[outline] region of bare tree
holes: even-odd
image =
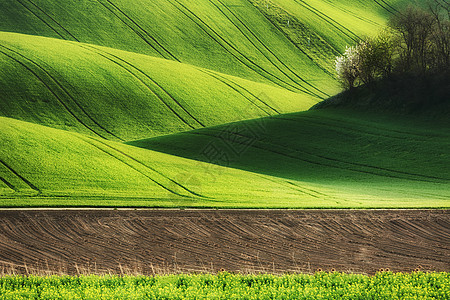
[[[427,67],[427,57],[430,50],[430,39],[432,34],[435,21],[431,13],[427,12],[422,9],[417,7],[409,6],[407,9],[397,14],[390,20],[389,24],[402,38],[403,51],[401,51],[401,67],[407,70],[415,70],[426,71]]]
[[[440,69],[448,70],[450,67],[450,3],[443,0],[435,0],[428,3],[428,7],[430,12],[434,19],[435,23],[434,29],[431,36],[432,44],[433,68]]]

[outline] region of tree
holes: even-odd
[[[347,47],[343,55],[336,58],[335,63],[336,70],[338,77],[345,89],[352,89],[355,85],[356,80],[359,76],[359,56],[357,51],[357,47]]]
[[[369,38],[362,42],[357,47],[357,52],[359,56],[358,63],[359,75],[362,82],[367,84],[381,77],[386,77],[391,73],[393,65],[394,49],[392,35],[386,31],[374,38]]]
[[[431,35],[432,46],[433,68],[437,69],[448,70],[450,67],[450,3],[443,0],[435,0],[428,4],[429,10],[435,21],[435,25],[433,31]]]
[[[429,54],[432,45],[431,40],[432,33],[435,25],[435,19],[431,13],[417,7],[412,6],[408,6],[406,10],[400,12],[390,19],[389,24],[401,38],[401,42],[400,46],[404,48],[400,52],[400,62],[399,66],[404,70],[401,71],[419,71],[423,72],[427,71]]]
[[[347,48],[343,55],[336,58],[336,70],[340,81],[346,89],[351,89],[361,83],[367,84],[381,78],[386,78],[392,73],[411,73],[415,75],[440,72],[449,72],[450,68],[450,3],[445,0],[430,0],[427,11],[411,6],[393,16],[389,22],[389,28],[376,37],[367,39],[360,42],[355,46]]]

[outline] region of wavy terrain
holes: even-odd
[[[357,115],[350,111],[323,111],[298,113],[339,92],[339,86],[333,72],[332,60],[349,44],[380,29],[404,1],[396,0],[357,1],[279,0],[203,0],[199,1],[175,0],[91,0],[69,1],[43,0],[5,0],[0,4],[0,205],[9,207],[28,206],[81,206],[309,208],[315,207],[340,208],[449,207],[448,129],[436,124],[413,124],[393,116]]]
[[[222,151],[226,159],[214,163],[225,166],[286,179],[313,183],[353,193],[363,203],[371,203],[370,196],[394,203],[402,202],[405,206],[428,203],[433,206],[448,206],[450,197],[450,169],[448,168],[450,140],[448,125],[399,116],[373,114],[349,110],[313,110],[305,112],[281,115],[254,120],[239,122],[166,136],[129,142],[133,145],[201,161],[212,162],[199,151],[204,145],[213,144]],[[319,198],[327,197],[322,194],[317,194]]]
[[[97,137],[79,134],[7,118],[1,118],[1,191],[0,204],[7,207],[26,206],[88,206],[207,207],[302,208],[325,207],[348,208],[355,207],[448,207],[449,176],[442,164],[446,162],[447,135],[442,134],[426,138],[430,141],[424,145],[418,132],[411,134],[409,144],[403,141],[405,132],[387,131],[387,136],[373,140],[375,133],[341,128],[340,136],[324,127],[325,143],[331,143],[330,137],[359,140],[366,145],[365,155],[356,152],[350,160],[343,149],[332,154],[318,151],[322,146],[319,138],[305,146],[299,139],[296,143],[284,146],[276,138],[283,138],[283,134],[270,135],[273,125],[271,121],[277,122],[278,116],[262,127],[248,126],[243,132],[236,127],[218,131],[213,128],[204,133],[190,132],[158,139],[141,141],[134,144],[161,151],[174,152],[177,156],[108,141]],[[418,162],[416,155],[422,155],[415,151],[407,152],[408,147],[418,147],[422,142],[422,148],[431,158],[421,166],[407,167],[409,163]],[[303,128],[288,127],[286,133],[315,131],[316,136],[320,137],[320,126],[312,127],[310,122]],[[392,145],[392,140],[398,141],[396,152],[386,152]],[[289,121],[294,125],[303,120],[292,115]],[[261,141],[263,132],[272,143]],[[192,159],[181,158],[190,154]],[[369,147],[376,145],[375,151]],[[429,148],[431,142],[435,147]]]
[[[277,1],[235,0],[203,0],[194,2],[186,0],[131,1],[125,0],[68,1],[46,0],[8,0],[0,2],[0,30],[50,37],[110,47],[178,61],[253,80],[266,82],[295,91],[307,90],[321,98],[336,92],[336,83],[330,74],[317,67],[323,64],[323,60],[329,62],[336,54],[324,51],[325,55],[314,55],[326,48],[342,50],[360,36],[374,33],[384,25],[388,17],[402,1],[396,0],[380,1],[326,1],[308,0],[304,1],[290,0]]]
[[[106,139],[127,140],[172,133],[245,119],[254,118],[291,111],[305,110],[318,101],[312,95],[302,95],[269,85],[258,83],[200,68],[175,62],[138,54],[85,44],[61,41],[53,39],[8,33],[0,33],[0,85],[2,92],[0,99],[0,115],[49,126],[84,133],[89,133]]]

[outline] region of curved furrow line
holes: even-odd
[[[163,46],[153,37],[145,30],[125,13],[109,0],[97,0],[103,7],[109,11],[123,23],[138,36],[162,57],[166,59],[172,59],[170,60],[180,61]]]
[[[27,179],[26,178],[22,176],[11,167],[7,164],[1,159],[0,158],[0,163],[2,164],[16,176],[19,178],[32,189],[36,191],[38,195],[41,194],[41,190],[38,188]]]
[[[256,173],[257,176],[270,181],[278,184],[283,185],[295,191],[298,191],[304,194],[317,199],[320,198],[331,199],[335,199],[335,197],[307,188],[299,185],[287,180],[283,180],[280,178],[282,181],[280,182],[270,178],[271,177],[264,177],[263,175],[257,174]]]
[[[285,68],[299,80],[313,89],[329,98],[331,96],[324,92],[307,81],[300,76],[295,72],[285,63],[268,47],[264,44],[261,40],[241,19],[220,0],[216,0],[237,20],[260,45],[269,53]],[[276,68],[283,74],[293,82],[299,85],[301,85],[288,74],[279,66],[269,58],[269,55],[265,54],[261,48],[257,46],[241,28],[217,5],[212,2],[215,0],[211,0],[209,1],[229,20],[231,24],[233,24],[252,45]],[[310,92],[314,93],[317,97],[321,99],[326,99],[318,94],[309,89]]]
[[[22,2],[21,0],[17,0],[18,4],[19,3],[27,10],[33,15],[46,25],[52,30],[59,36],[64,40],[66,40],[66,38],[62,35],[54,28],[42,18],[39,16]]]
[[[73,116],[76,120],[90,131],[97,135],[98,135],[103,138],[104,137],[92,129],[73,113],[66,104],[56,93],[39,75],[26,65],[22,62],[18,60],[4,52],[0,50],[0,54],[1,53],[6,56],[18,63],[26,69],[35,76],[58,101],[65,109],[69,114]],[[2,45],[0,45],[0,47],[5,47]]]
[[[303,186],[301,186],[297,183],[291,182],[289,182],[289,184],[294,185],[300,188],[308,191],[319,196],[326,197],[332,199],[337,199],[336,197],[328,195],[324,193],[314,190],[310,188],[307,188]]]
[[[213,2],[214,0],[210,0],[210,4],[211,3],[231,22],[236,28],[267,60],[269,62],[277,69],[289,79],[297,85],[301,85],[295,80],[285,71],[272,60],[261,48],[257,46],[255,42],[250,39],[249,34],[261,45],[269,53],[285,68],[292,74],[302,82],[312,88],[319,92],[328,97],[330,96],[316,87],[311,84],[302,78],[295,72],[285,64],[282,60],[277,57],[275,53],[262,42],[258,36],[254,34],[252,30],[231,10],[220,0],[215,0],[219,2],[248,32],[248,34],[244,33],[244,30],[233,21],[219,6]],[[308,91],[315,94],[317,98],[324,99],[324,97],[317,94],[311,90]]]
[[[334,7],[335,8],[344,12],[349,15],[350,15],[360,20],[373,25],[382,27],[382,25],[370,19],[363,16],[361,16],[350,10],[339,6],[334,3],[334,1],[326,1],[329,5]]]
[[[297,189],[303,193],[308,195],[314,198],[318,199],[322,198],[321,197],[314,194],[310,192],[308,192],[303,189],[297,185],[289,181],[285,181],[289,184],[296,187],[296,189]]]
[[[142,166],[161,176],[172,183],[178,186],[189,193],[195,196],[205,198],[211,198],[197,193],[193,191],[176,181],[165,175],[161,172],[143,163],[135,158],[120,150],[102,141],[88,137],[89,139],[94,140],[99,143],[111,149],[128,158]],[[188,196],[183,196],[186,197],[190,197]]]
[[[237,83],[232,80],[212,71],[204,69],[198,69],[201,71],[211,76],[229,86],[236,91],[241,94],[251,102],[254,104],[252,100],[241,93],[241,92],[237,90],[240,89],[249,94],[251,97],[260,102],[269,109],[276,113],[277,114],[281,114],[278,110],[270,105],[252,92],[247,89],[241,85]],[[267,114],[271,116],[272,114],[268,113],[265,111],[263,111]],[[255,104],[258,108],[262,110],[259,106]],[[233,87],[229,85],[233,85],[235,87]]]
[[[201,123],[186,110],[169,94],[159,85],[153,80],[143,72],[138,69],[120,58],[105,51],[102,51],[92,46],[88,46],[79,44],[78,46],[99,55],[117,65],[131,75],[141,83],[162,103],[179,119],[186,125],[192,129],[196,129],[196,127],[190,124],[186,119],[186,118],[181,116],[180,112],[178,112],[163,98],[168,98],[174,101],[184,111],[192,118],[203,127],[206,127]],[[132,71],[116,60],[123,61],[142,74],[148,79],[149,79],[153,87],[151,86]],[[158,93],[154,89],[158,89],[162,92]],[[164,97],[160,94],[164,94],[169,97]],[[107,55],[114,57],[115,58],[108,57]]]
[[[110,60],[124,68],[123,65],[117,63],[117,60],[122,62],[129,66],[141,74],[160,90],[161,90],[162,94],[166,95],[169,99],[175,103],[175,106],[180,108],[186,114],[195,122],[199,124],[202,127],[206,127],[205,124],[204,124],[200,121],[191,113],[173,96],[157,82],[152,78],[145,72],[133,64],[119,57],[104,50],[99,49],[93,46],[89,46],[108,55],[109,55],[114,58],[112,59],[113,60],[109,59]],[[130,72],[129,70],[125,68],[128,72]]]
[[[333,74],[320,64],[314,59],[294,41],[292,39],[288,34],[286,34],[284,30],[274,22],[261,10],[256,6],[256,8],[265,19],[275,28],[288,40],[304,55],[320,69],[325,73],[334,79],[335,75]],[[338,54],[340,52],[327,42],[327,45],[331,48],[332,48],[334,52]],[[251,1],[249,0],[252,5],[253,5]]]
[[[326,22],[351,39],[355,42],[359,42],[357,41],[362,39],[350,30],[333,19],[322,13],[302,0],[293,0],[297,3],[301,5],[314,14]],[[343,29],[339,28],[338,25],[342,27]],[[343,31],[345,30],[349,32],[348,33]]]
[[[134,166],[131,164],[126,162],[115,155],[107,151],[101,147],[95,144],[89,140],[88,139],[80,138],[82,140],[106,154],[116,159],[131,168],[159,186],[168,191],[178,196],[183,197],[190,197],[176,192],[162,184],[138,169]],[[94,141],[98,142],[97,140]]]
[[[423,261],[425,263],[430,262],[434,262],[445,263],[449,260],[443,256],[443,251],[438,251],[436,247],[433,247],[431,250],[427,245],[420,246],[416,242],[413,249],[410,242],[403,242],[397,239],[384,244],[380,244],[374,243],[373,247],[378,249],[379,253],[384,253],[390,256],[394,255],[398,257],[402,257],[405,259],[411,259]],[[447,248],[445,252],[449,252]]]
[[[1,181],[9,188],[16,192],[20,191],[13,185],[14,184],[9,183],[6,179],[1,176],[0,177],[0,181]]]
[[[223,212],[209,211],[198,213],[191,213],[184,211],[166,211],[116,212],[115,216],[108,214],[60,211],[50,213],[56,216],[49,222],[42,221],[49,216],[27,211],[28,218],[18,219],[15,213],[0,217],[0,233],[2,237],[0,244],[0,263],[19,265],[28,257],[27,263],[57,265],[62,259],[67,258],[67,264],[75,263],[87,267],[95,261],[101,269],[122,271],[118,268],[131,268],[136,265],[175,266],[174,270],[185,271],[189,269],[207,270],[205,265],[212,264],[210,271],[222,268],[229,270],[260,270],[285,272],[289,270],[304,271],[333,267],[341,271],[351,269],[360,272],[374,272],[381,267],[389,267],[395,271],[410,271],[419,265],[429,266],[434,270],[444,270],[448,264],[448,242],[443,240],[443,245],[417,237],[413,228],[407,235],[397,235],[396,228],[389,228],[387,221],[398,218],[409,218],[407,213],[401,211],[389,212],[321,211],[279,213],[272,211],[261,211],[256,215],[251,212]],[[53,238],[34,238],[41,236],[40,230],[70,231],[74,242],[64,240],[59,243],[60,233]],[[40,224],[30,234],[20,235],[15,229],[23,224],[25,231],[30,221]],[[411,219],[411,223],[433,234],[428,223],[423,223],[420,217]],[[199,231],[198,227],[206,229],[208,236]],[[10,226],[1,226],[10,219]],[[368,232],[359,232],[362,227]],[[56,222],[63,226],[52,226]],[[186,219],[185,214],[193,216]],[[418,211],[423,216],[426,212]],[[50,250],[50,245],[57,248]],[[149,266],[148,272],[153,272]]]
[[[392,231],[397,233],[399,238],[403,238],[407,235],[411,236],[415,236],[422,239],[422,240],[431,241],[439,243],[443,243],[450,244],[450,236],[448,233],[436,232],[432,232],[423,228],[423,227],[416,224],[407,220],[393,220],[389,223],[389,227]]]
[[[392,14],[394,14],[394,12],[393,12],[384,5],[379,2],[380,1],[374,0],[373,0],[374,2],[388,12]],[[386,4],[383,0],[382,2],[385,4]]]
[[[263,108],[256,104],[254,100],[253,100],[238,89],[237,87],[233,86],[234,82],[232,84],[231,82],[226,80],[224,77],[219,75],[212,72],[201,69],[198,70],[204,73],[217,80],[224,84],[239,94],[251,104],[260,110],[265,114],[269,116],[273,115],[269,112],[268,112]],[[260,100],[256,98],[255,96],[255,99]],[[245,90],[245,91],[249,92],[246,90]]]
[[[386,1],[384,0],[379,0],[387,6],[391,8],[394,12],[393,14],[398,13],[400,12],[394,7]]]
[[[249,146],[252,147],[277,154],[287,157],[313,164],[323,166],[339,169],[343,169],[352,171],[362,173],[384,177],[395,178],[407,180],[436,183],[437,182],[432,180],[450,181],[450,179],[406,172],[373,166],[365,164],[345,161],[308,152],[304,150],[290,148],[275,144],[265,141],[266,142],[254,141],[256,142]],[[356,168],[356,166],[368,168],[375,171],[385,171],[395,174],[378,174],[378,173],[349,167],[343,168],[332,164],[328,164],[310,159],[306,159],[306,158],[284,153],[282,150],[273,150],[276,149],[280,149],[285,147],[285,150],[289,150],[290,154],[293,151],[300,154],[305,154],[314,158],[318,158],[324,160],[352,166]],[[218,139],[215,135],[197,132],[188,132],[186,134],[203,135]],[[233,132],[229,132],[229,134],[236,135],[247,138],[247,136]],[[420,178],[403,177],[399,175],[405,175]],[[243,142],[232,141],[236,143],[241,143]],[[216,129],[211,129],[209,130],[213,131]],[[271,148],[267,148],[270,144]]]
[[[25,0],[29,2],[41,12],[45,15],[46,18],[50,20],[50,21],[54,23],[70,36],[72,39],[78,42],[79,42],[79,40],[65,28],[58,22],[53,18],[37,5],[33,2],[30,0]]]
[[[153,41],[166,53],[174,60],[180,62],[180,60],[176,57],[167,49],[151,35],[144,29],[135,21],[130,17],[122,10],[110,0],[105,0],[109,3],[115,8],[124,16],[134,24],[141,30],[145,33],[145,35],[151,39]]]
[[[73,116],[76,120],[90,131],[99,136],[105,138],[100,134],[94,130],[77,116],[69,107],[66,102],[61,99],[64,98],[71,102],[95,125],[99,128],[118,140],[124,141],[123,140],[105,128],[89,115],[86,111],[70,93],[63,87],[61,83],[44,68],[40,65],[34,61],[28,58],[22,54],[5,46],[0,44],[0,47],[7,49],[11,53],[15,55],[20,57],[30,63],[27,65],[22,61],[13,57],[5,52],[0,50],[0,52],[15,61],[21,65],[33,74],[39,81],[43,83],[46,87],[55,97],[58,101],[66,110],[69,114]],[[42,79],[46,76],[46,80]]]
[[[316,96],[302,86],[296,86],[285,81],[261,67],[252,60],[242,53],[235,47],[230,43],[223,38],[213,29],[206,23],[190,10],[182,4],[177,0],[166,0],[171,4],[195,24],[221,47],[245,66],[256,73],[283,88],[285,88],[293,92],[298,91],[309,94],[310,95],[316,97]],[[172,3],[176,2],[177,4]]]

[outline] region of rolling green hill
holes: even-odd
[[[376,195],[387,198],[400,192],[411,199],[420,198],[425,202],[435,198],[435,205],[449,206],[450,202],[450,174],[448,150],[450,146],[450,126],[443,127],[441,123],[436,124],[403,117],[373,114],[350,110],[316,110],[298,113],[287,114],[249,121],[245,121],[171,135],[136,141],[129,144],[201,161],[210,161],[201,150],[206,145],[213,144],[222,151],[228,159],[214,162],[222,165],[281,178],[335,187],[336,190],[346,190],[359,195]]]
[[[318,101],[315,97],[305,94],[299,94],[265,84],[254,82],[181,63],[124,51],[78,43],[11,33],[0,33],[0,88],[3,92],[0,96],[0,115],[44,125],[86,133],[90,133],[104,138],[118,140],[130,140],[157,135],[166,134],[246,119],[292,111],[305,110]]]
[[[333,4],[316,1],[276,1],[218,0],[208,1],[160,0],[156,1],[92,0],[70,1],[40,0],[8,0],[0,2],[0,115],[58,128],[93,134],[107,139],[130,140],[166,134],[275,114],[305,110],[317,102],[338,92],[338,85],[333,74],[333,58],[356,38],[341,28],[355,26],[359,35],[372,33],[383,25],[391,9],[377,1],[365,3],[362,10],[352,2],[343,0]],[[389,7],[396,5],[399,0],[390,0]]]
[[[271,1],[243,0],[214,0],[210,1],[166,0],[149,1],[135,0],[86,0],[74,1],[40,0],[5,0],[0,3],[0,30],[77,41],[140,53],[182,62],[249,79],[273,84],[294,91],[304,90],[323,98],[335,93],[338,87],[327,68],[338,51],[342,51],[357,38],[374,33],[384,25],[389,14],[394,11],[400,0],[355,1],[343,0],[338,1],[296,0]]]
[[[0,118],[0,139],[2,146],[0,150],[0,206],[6,207],[29,206],[119,206],[146,207],[297,208],[327,207],[331,208],[362,207],[448,207],[448,174],[429,175],[434,166],[415,174],[385,169],[376,170],[361,163],[350,163],[342,161],[330,163],[325,158],[317,159],[314,163],[318,170],[307,176],[298,171],[303,167],[308,173],[315,169],[309,166],[304,157],[304,163],[298,163],[298,159],[290,159],[282,150],[272,145],[266,146],[281,154],[266,154],[258,142],[242,154],[255,157],[247,162],[261,173],[256,173],[183,158],[84,135],[7,118]],[[198,149],[218,163],[225,158],[214,154],[215,143]],[[263,168],[271,165],[280,168],[276,176],[261,174],[272,172]],[[330,169],[338,169],[334,173],[326,174]],[[241,161],[240,168],[247,168]],[[296,116],[287,116],[295,121]],[[438,136],[433,138],[437,141],[442,137]],[[230,160],[231,167],[237,165]],[[370,179],[370,185],[363,179]],[[399,133],[389,132],[393,136]],[[268,131],[273,126],[267,125]],[[261,158],[267,163],[260,163]],[[280,171],[287,175],[281,176]],[[413,140],[418,138],[413,134]]]
[[[239,1],[230,5],[225,5],[220,0],[208,1],[184,1],[174,0],[144,1],[140,0],[128,1],[97,0],[65,1],[7,0],[0,3],[1,19],[5,20],[0,25],[0,30],[52,37],[105,46],[174,60],[249,79],[272,84],[294,91],[307,91],[323,98],[337,90],[332,78],[323,72],[288,40],[247,1]]]
[[[333,60],[346,46],[367,35],[374,34],[386,24],[387,17],[406,2],[402,0],[345,0],[333,1],[311,0],[151,0],[2,0],[0,6],[0,206],[97,206],[298,208],[303,207],[371,207],[450,207],[448,156],[449,136],[447,127],[433,123],[413,124],[405,118],[355,113],[349,110],[331,110],[305,111],[320,101],[336,94],[340,89],[333,70]]]

